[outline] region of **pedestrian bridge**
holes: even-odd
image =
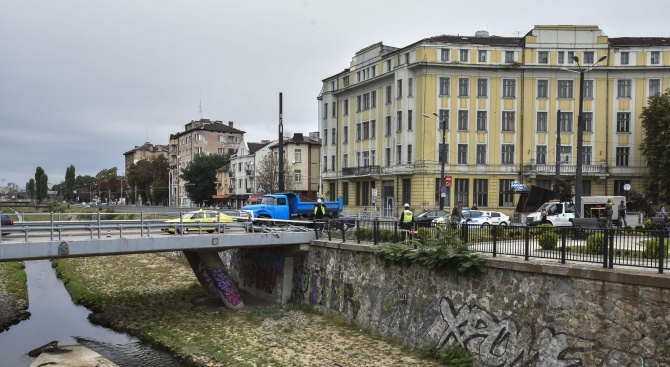
[[[287,303],[290,295],[293,272],[293,256],[309,250],[309,244],[315,237],[315,232],[305,227],[285,226],[276,228],[258,227],[246,222],[204,224],[210,229],[215,226],[213,233],[208,233],[198,224],[198,230],[189,229],[188,234],[169,233],[162,231],[166,224],[141,221],[122,221],[122,223],[74,221],[58,223],[19,223],[11,228],[7,226],[0,228],[6,236],[0,237],[0,261],[14,261],[131,254],[141,253],[182,251],[209,298],[221,298],[227,308],[237,310],[245,306],[219,254],[222,250],[241,249],[243,254],[240,258],[241,279],[259,279],[258,283],[245,281],[238,285],[250,293],[280,303]]]

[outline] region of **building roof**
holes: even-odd
[[[145,142],[143,145],[139,146],[135,146],[135,148],[123,153],[124,157],[126,155],[133,154],[137,151],[148,151],[156,153],[166,153],[166,155],[169,151],[169,147],[166,145],[154,145],[149,142]]]
[[[670,37],[624,37],[612,38],[608,38],[609,43],[612,47],[623,46],[670,46]]]
[[[269,144],[270,143],[264,143],[250,142],[248,143],[247,143],[249,150],[249,154],[253,154],[257,151]]]
[[[221,121],[211,121],[208,119],[202,119],[198,121],[191,121],[191,123],[185,125],[185,131],[174,134],[176,138],[195,131],[206,131],[226,133],[236,133],[243,134],[247,132],[239,130],[231,126],[232,122],[225,124]]]

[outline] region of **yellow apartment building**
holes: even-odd
[[[405,202],[418,211],[436,208],[443,199],[445,208],[451,208],[457,202],[512,214],[518,198],[513,182],[550,188],[558,165],[562,179],[575,180],[577,149],[577,128],[580,94],[583,92],[582,195],[623,195],[625,183],[644,192],[645,160],[638,148],[644,136],[639,116],[649,96],[663,92],[670,84],[670,38],[607,37],[597,26],[538,25],[523,37],[497,37],[482,30],[471,36],[439,36],[423,39],[401,49],[377,43],[358,51],[346,69],[325,79],[319,97],[319,128],[322,135],[322,191],[332,200],[342,195],[349,210],[378,210],[382,216],[393,216]],[[584,71],[584,84],[580,86],[580,68]],[[442,181],[442,163],[447,184]]]

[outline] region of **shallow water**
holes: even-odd
[[[74,304],[63,284],[57,277],[55,271],[48,260],[25,261],[28,290],[30,318],[10,327],[8,331],[0,333],[0,367],[18,367],[29,366],[35,359],[26,354],[31,350],[55,340],[61,345],[81,344],[95,351],[121,367],[165,367],[180,366],[182,365],[167,353],[154,349],[149,345],[143,343],[134,337],[92,324],[86,319],[90,312],[84,307]]]

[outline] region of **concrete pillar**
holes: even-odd
[[[223,302],[226,308],[234,310],[239,310],[244,308],[244,304],[221,259],[216,251],[210,252],[191,252],[186,256],[196,276],[208,295],[208,296],[217,295]]]

